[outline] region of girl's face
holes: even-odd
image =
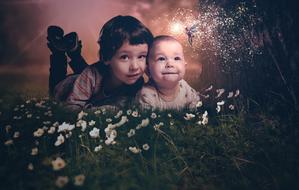
[[[180,43],[173,41],[168,40],[164,41],[156,42],[150,51],[149,60],[149,71],[150,75],[157,85],[159,87],[168,88],[172,88],[176,86],[181,79],[183,79],[185,72],[185,64],[186,64],[183,53],[183,49]]]
[[[146,58],[148,49],[148,45],[146,44],[131,45],[127,40],[116,52],[114,56],[108,61],[106,61],[106,64],[110,65],[112,77],[115,80],[120,84],[124,83],[128,85],[134,84],[143,74],[146,66]]]

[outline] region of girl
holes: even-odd
[[[69,107],[76,110],[88,107],[114,103],[121,97],[134,97],[137,92],[142,86],[144,82],[143,77],[142,78],[146,65],[146,58],[149,44],[153,41],[153,36],[149,29],[144,26],[140,21],[133,17],[129,16],[116,16],[104,24],[100,32],[99,42],[100,48],[99,53],[100,61],[87,67],[76,77],[68,77],[55,86],[54,94],[58,99],[67,94],[65,101],[68,106]],[[80,68],[84,67],[81,55],[76,57],[79,61]],[[65,93],[65,87],[69,87],[71,83],[73,86],[69,93]],[[68,47],[63,45],[55,47]],[[79,48],[80,50],[80,43],[78,43]],[[64,91],[63,94],[59,92]]]

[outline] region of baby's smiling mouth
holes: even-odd
[[[161,74],[166,75],[178,74],[178,72],[164,72]]]

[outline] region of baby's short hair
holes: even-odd
[[[156,36],[153,40],[149,47],[148,55],[147,58],[147,62],[146,62],[148,65],[148,59],[151,53],[151,51],[154,46],[155,45],[160,42],[165,41],[174,41],[180,44],[181,44],[177,39],[171,36],[167,35],[158,35],[160,36]]]
[[[153,41],[150,46],[151,49],[156,43],[163,41],[175,41],[179,43],[180,43],[177,39],[171,36],[167,35],[158,35],[160,36],[156,36],[153,40]]]

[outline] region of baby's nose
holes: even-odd
[[[166,66],[166,68],[173,67],[173,62],[169,60],[166,62],[165,68]]]

